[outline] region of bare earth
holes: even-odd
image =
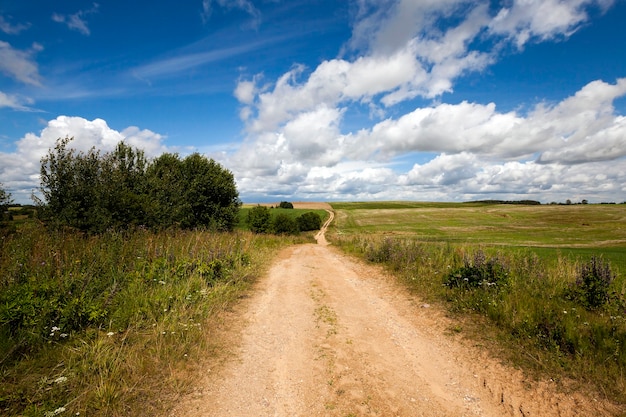
[[[226,335],[232,345],[232,352],[222,362],[209,365],[200,384],[188,398],[183,398],[172,415],[182,417],[217,416],[436,416],[610,416],[618,414],[617,407],[579,393],[567,394],[557,390],[554,383],[525,378],[521,372],[502,365],[480,349],[449,330],[454,325],[440,310],[425,304],[397,285],[379,269],[359,262],[326,245],[323,232],[318,235],[318,244],[293,246],[283,250],[250,298],[246,299],[231,316]]]

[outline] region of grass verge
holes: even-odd
[[[431,302],[439,301],[453,314],[476,332],[475,336],[487,339],[497,336],[500,345],[507,347],[505,354],[515,363],[554,379],[574,379],[580,388],[589,387],[618,403],[626,402],[626,280],[621,273],[626,249],[622,234],[626,227],[625,206],[543,206],[521,207],[485,205],[455,205],[407,207],[401,204],[396,208],[379,204],[372,206],[351,204],[339,210],[329,238],[335,244],[372,262],[383,264],[409,288]]]
[[[175,397],[189,389],[201,359],[216,349],[217,343],[211,337],[218,315],[244,294],[276,249],[292,242],[297,238],[254,235],[248,232],[218,233],[195,231],[175,231],[156,233],[141,230],[87,237],[72,233],[49,232],[34,223],[25,223],[17,233],[2,236],[0,243],[0,360],[0,414],[27,416],[82,415],[99,416],[156,415],[167,409]]]

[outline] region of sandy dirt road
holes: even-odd
[[[326,243],[322,232],[318,237],[318,244],[293,246],[283,250],[250,298],[246,299],[233,315],[235,325],[230,332],[234,351],[224,362],[206,370],[205,377],[194,393],[183,399],[173,415],[181,417],[222,416],[583,416],[608,416],[617,414],[617,408],[578,393],[568,394],[557,391],[553,383],[526,379],[521,372],[505,367],[475,346],[449,330],[453,324],[438,309],[428,306],[398,286],[380,270],[350,258]]]

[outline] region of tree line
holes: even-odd
[[[147,159],[144,152],[120,141],[112,152],[102,153],[94,148],[86,152],[78,152],[69,146],[73,138],[64,138],[57,141],[56,145],[41,161],[41,197],[33,197],[38,205],[39,217],[51,226],[67,226],[86,232],[95,233],[132,227],[144,227],[152,229],[179,227],[184,229],[203,228],[226,231],[232,230],[236,224],[241,203],[233,174],[216,162],[197,153],[181,158],[178,154],[166,153],[152,160]]]

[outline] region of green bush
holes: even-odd
[[[293,209],[294,207],[292,203],[291,202],[283,201],[279,203],[279,208],[288,209]]]
[[[251,231],[255,233],[269,233],[272,225],[271,222],[271,214],[269,208],[263,206],[257,205],[248,211],[247,220],[248,226]]]
[[[508,280],[508,269],[499,259],[495,258],[487,259],[485,254],[479,249],[474,255],[473,260],[465,258],[463,266],[447,274],[444,280],[444,285],[451,288],[463,288],[467,289],[476,288],[492,288],[496,289],[505,285]]]
[[[610,264],[601,258],[593,256],[588,262],[579,266],[577,273],[577,278],[575,283],[568,291],[567,296],[590,310],[597,309],[601,307],[610,301],[610,294],[609,290],[610,284],[615,280],[615,275],[611,270]]]
[[[322,225],[322,220],[319,214],[312,212],[307,212],[296,218],[297,225],[300,231],[308,231],[319,230]]]
[[[272,221],[272,229],[275,234],[297,234],[299,231],[298,226],[296,220],[292,217],[286,214],[282,213],[277,213],[274,217]]]

